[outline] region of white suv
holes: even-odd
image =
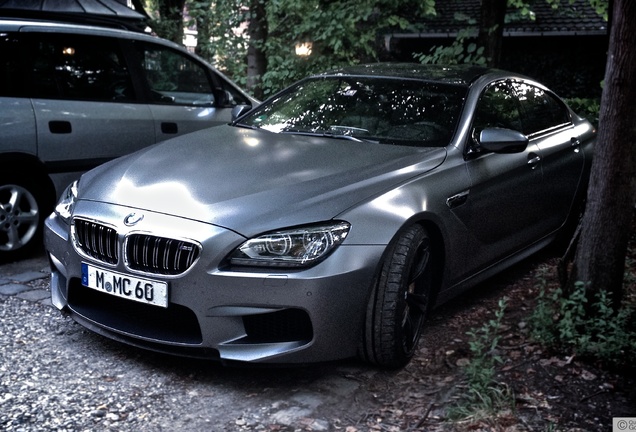
[[[238,105],[252,106],[257,102],[208,64],[178,45],[143,33],[82,25],[18,19],[0,19],[0,260],[15,259],[39,244],[42,224],[63,188],[83,172],[106,161],[168,138],[230,121],[232,108]]]

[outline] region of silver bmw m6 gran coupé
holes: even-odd
[[[46,223],[45,242],[52,269],[52,303],[87,328],[112,339],[156,351],[229,362],[306,363],[358,356],[378,366],[394,368],[406,365],[416,349],[425,318],[435,306],[549,244],[579,212],[586,188],[596,130],[547,88],[528,78],[498,70],[467,66],[440,67],[411,64],[373,64],[337,70],[303,79],[246,113],[237,108],[233,122],[172,139],[102,165],[69,186]]]

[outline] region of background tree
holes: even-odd
[[[148,0],[149,9],[156,13],[150,14],[151,20],[150,24],[153,29],[159,36],[177,43],[183,44],[184,27],[183,12],[186,0]]]
[[[266,47],[268,40],[268,33],[267,0],[250,0],[249,4],[248,25],[248,44],[246,60],[247,60],[247,90],[251,92],[257,98],[262,98],[266,95],[263,86],[263,77],[267,70],[268,61],[267,60]]]
[[[499,67],[501,55],[501,51],[505,18],[508,4],[508,0],[481,0],[481,12],[479,30],[477,41],[478,46],[483,47],[483,54],[487,66],[492,67]]]
[[[619,306],[621,298],[628,238],[634,213],[634,199],[636,192],[636,101],[636,3],[632,0],[614,0],[610,13],[611,21],[610,40],[605,77],[605,86],[602,97],[599,119],[599,129],[582,228],[573,269],[570,276],[570,282],[581,281],[586,283],[590,294],[606,289],[613,297],[615,308]]]
[[[213,37],[214,23],[216,16],[215,0],[199,0],[188,2],[188,12],[194,23],[196,30],[196,35],[197,43],[195,49],[195,53],[208,61],[212,62],[216,53],[214,46]]]
[[[343,0],[308,0],[301,2],[294,0],[268,0],[267,13],[269,31],[265,49],[268,61],[267,71],[263,77],[266,94],[279,89],[308,74],[340,66],[381,60],[384,47],[384,34],[393,29],[408,29],[411,25],[410,20],[434,13],[434,0],[359,0],[355,2]],[[312,42],[312,55],[303,58],[296,56],[294,50],[295,43]]]
[[[308,0],[301,2],[293,0],[187,0],[186,7],[200,32],[197,52],[258,97],[264,97],[300,78],[311,73],[339,66],[380,60],[384,49],[383,36],[389,30],[410,28],[412,19],[434,13],[434,0],[361,0],[354,2],[343,0]],[[186,0],[148,0],[154,18],[152,25],[158,34],[181,43],[180,36],[176,35],[173,26],[165,22],[169,20],[183,27],[183,5]],[[313,51],[310,56],[302,58],[295,55],[294,47],[297,42],[313,42]]]

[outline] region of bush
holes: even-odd
[[[499,333],[506,306],[506,299],[501,299],[498,304],[499,308],[495,313],[495,318],[490,320],[481,327],[467,332],[470,337],[469,345],[472,357],[464,369],[467,381],[467,388],[462,398],[453,406],[449,410],[448,414],[451,419],[456,419],[472,417],[487,418],[492,414],[502,409],[513,408],[514,404],[514,399],[509,388],[505,385],[495,380],[496,364],[503,362],[497,352],[500,337]]]
[[[567,98],[566,101],[568,104],[576,113],[585,118],[589,121],[596,127],[598,127],[599,120],[600,100],[596,98]]]
[[[636,359],[636,313],[632,307],[626,306],[616,311],[613,307],[610,297],[606,291],[601,291],[590,301],[588,299],[584,283],[578,281],[572,293],[566,296],[560,288],[547,295],[545,289],[542,285],[536,308],[529,321],[532,338],[545,346],[560,351],[565,351],[569,354],[573,353],[581,357],[599,360],[608,366],[621,367],[632,367]]]

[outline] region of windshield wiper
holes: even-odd
[[[230,123],[230,125],[239,127],[246,128],[254,130],[258,130],[262,128],[259,127],[254,125],[250,125],[242,123],[238,123],[234,122],[232,123]]]
[[[358,142],[362,142],[366,141],[366,140],[350,135],[330,133],[328,132],[314,132],[297,130],[291,129],[290,129],[279,132],[285,134],[291,134],[307,136],[322,137],[338,139],[342,139],[354,141]]]

